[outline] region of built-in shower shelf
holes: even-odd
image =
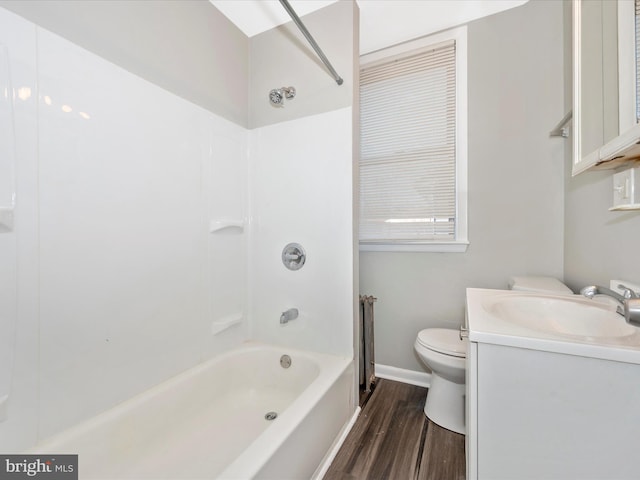
[[[243,317],[243,313],[237,313],[216,320],[212,322],[211,329],[211,334],[216,335],[229,328],[235,325],[242,323]]]
[[[229,229],[239,230],[239,232],[244,232],[245,221],[242,219],[219,219],[217,220],[212,220],[210,224],[210,232],[214,233]]]

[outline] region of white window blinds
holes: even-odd
[[[360,73],[361,143],[360,174],[360,243],[454,241],[456,234],[456,76],[455,41],[443,43],[363,66]]]

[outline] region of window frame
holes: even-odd
[[[450,241],[430,240],[412,240],[359,241],[359,251],[432,252],[455,253],[465,252],[469,244],[468,237],[468,207],[467,202],[468,192],[467,175],[468,171],[467,160],[468,153],[467,124],[467,26],[462,26],[367,54],[360,56],[360,68],[368,64],[380,62],[390,57],[401,55],[414,50],[424,48],[454,39],[456,45],[455,56],[456,83],[455,88],[456,111],[455,146],[455,181],[456,211],[455,240]]]

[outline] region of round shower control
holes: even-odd
[[[282,255],[282,261],[284,265],[287,269],[295,271],[300,269],[304,265],[306,258],[306,254],[303,248],[300,244],[294,243],[290,243],[283,248]]]
[[[281,106],[284,97],[283,93],[281,89],[274,89],[269,92],[269,98],[272,105],[277,106]]]

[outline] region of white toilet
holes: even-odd
[[[432,421],[442,427],[461,434],[465,434],[465,367],[467,347],[467,341],[460,338],[460,334],[458,330],[440,328],[430,328],[419,331],[414,347],[417,353],[426,366],[432,370],[431,381],[424,409],[425,415]],[[509,282],[509,289],[523,291],[551,294],[574,294],[569,288],[557,279],[549,277],[512,277]]]

